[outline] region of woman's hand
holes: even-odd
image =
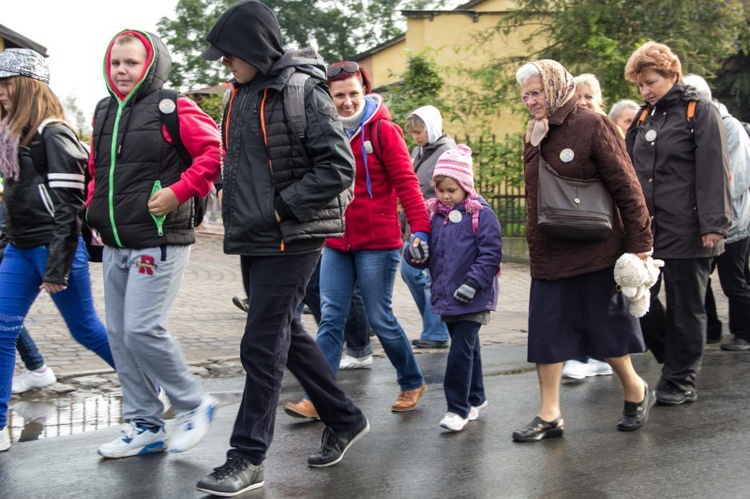
[[[701,236],[703,246],[708,249],[714,248],[716,244],[720,241],[724,239],[723,235],[719,233],[707,233]]]
[[[645,261],[649,258],[648,257],[653,253],[651,252],[643,252],[641,253],[636,253],[636,256],[642,260]]]
[[[158,191],[152,196],[147,205],[150,212],[156,216],[165,216],[179,207],[180,203],[173,191],[168,187]]]
[[[47,282],[43,282],[39,289],[48,292],[49,294],[53,294],[67,289],[67,285],[53,283]]]

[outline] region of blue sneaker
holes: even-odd
[[[156,453],[165,451],[167,447],[167,438],[165,429],[162,427],[156,427],[152,428],[144,426],[132,422],[127,424],[123,425],[121,435],[112,441],[103,445],[98,449],[98,453],[105,458],[120,458],[146,454]]]
[[[207,434],[215,415],[218,406],[218,402],[213,396],[206,396],[198,407],[192,410],[176,413],[175,418],[175,428],[172,435],[170,443],[170,452],[183,452],[197,445]]]

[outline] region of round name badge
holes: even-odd
[[[170,99],[164,99],[159,102],[158,106],[161,112],[165,114],[170,114],[174,112],[176,108],[174,101]]]
[[[657,132],[654,130],[649,130],[645,135],[645,139],[650,142],[655,140],[655,139],[657,136]]]
[[[572,162],[575,156],[575,155],[574,151],[572,149],[566,148],[561,151],[559,157],[562,162],[567,163]]]
[[[459,223],[462,219],[462,214],[460,211],[456,210],[452,210],[449,214],[448,219],[453,223]]]

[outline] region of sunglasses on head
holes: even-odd
[[[338,76],[342,71],[351,74],[357,73],[359,70],[359,65],[355,62],[346,62],[341,65],[333,66],[327,68],[327,78],[332,78]]]

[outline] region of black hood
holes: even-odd
[[[273,11],[264,4],[256,0],[245,0],[236,4],[223,13],[206,37],[211,46],[203,53],[203,57],[210,60],[216,60],[226,54],[236,57],[258,69],[261,74],[267,74],[275,62],[279,60],[284,52],[281,33],[278,21]]]

